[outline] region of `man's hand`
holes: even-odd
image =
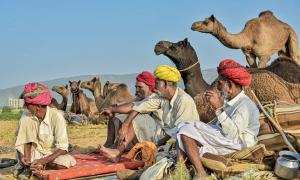
[[[218,93],[212,90],[209,90],[205,92],[205,95],[207,99],[211,105],[211,107],[215,110],[216,110],[222,107],[223,106],[223,102],[220,99]]]
[[[119,141],[120,143],[127,140],[127,135],[129,128],[129,126],[130,124],[126,122],[124,122],[119,130],[119,138],[120,136]]]
[[[33,171],[39,171],[44,169],[46,165],[49,161],[48,161],[47,157],[39,159],[33,161],[31,165],[30,164],[30,169]]]
[[[26,166],[30,166],[30,161],[29,157],[22,156],[20,160],[21,160],[22,164]]]
[[[110,108],[104,108],[101,112],[100,114],[104,114],[103,115],[108,117],[109,119],[113,117],[113,112],[112,107],[108,107]]]

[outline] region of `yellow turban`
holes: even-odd
[[[174,82],[178,82],[181,78],[180,72],[174,67],[172,67],[168,65],[161,65],[159,66],[155,69],[154,74],[157,78],[162,79],[168,81]]]

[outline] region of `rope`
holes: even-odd
[[[181,70],[179,70],[179,72],[183,72],[188,70],[192,68],[200,62],[198,60],[197,62],[190,66]]]
[[[290,150],[296,152],[298,155],[298,153],[292,145],[288,140],[283,130],[274,120],[264,108],[261,103],[258,99],[254,92],[251,89],[250,91],[252,94],[260,109],[261,109],[268,119],[275,127],[279,132],[281,135],[284,141],[287,145]]]

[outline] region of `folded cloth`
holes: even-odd
[[[145,166],[149,166],[153,165],[156,161],[157,149],[156,145],[154,143],[147,141],[145,141],[141,143],[138,143],[131,149],[127,155],[125,155],[125,158],[130,159],[143,161],[145,162]]]

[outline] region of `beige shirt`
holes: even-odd
[[[15,145],[16,149],[23,153],[23,148],[25,143],[33,142],[35,149],[43,154],[50,154],[59,149],[68,151],[68,139],[65,119],[64,118],[62,112],[56,109],[47,106],[46,114],[44,119],[41,123],[36,117],[31,116],[29,113],[24,113],[21,118],[19,124],[19,128]]]
[[[174,95],[170,101],[164,98],[162,98],[155,94],[155,96],[137,103],[136,102],[132,109],[140,113],[146,113],[153,112],[156,116],[161,117],[161,121],[159,123],[164,130],[169,136],[173,136],[177,131],[175,128],[179,122],[188,121],[194,120],[199,121],[199,116],[194,101],[191,96],[190,96],[180,88],[177,87]],[[160,115],[155,113],[161,112],[157,110],[161,110],[162,114]]]

